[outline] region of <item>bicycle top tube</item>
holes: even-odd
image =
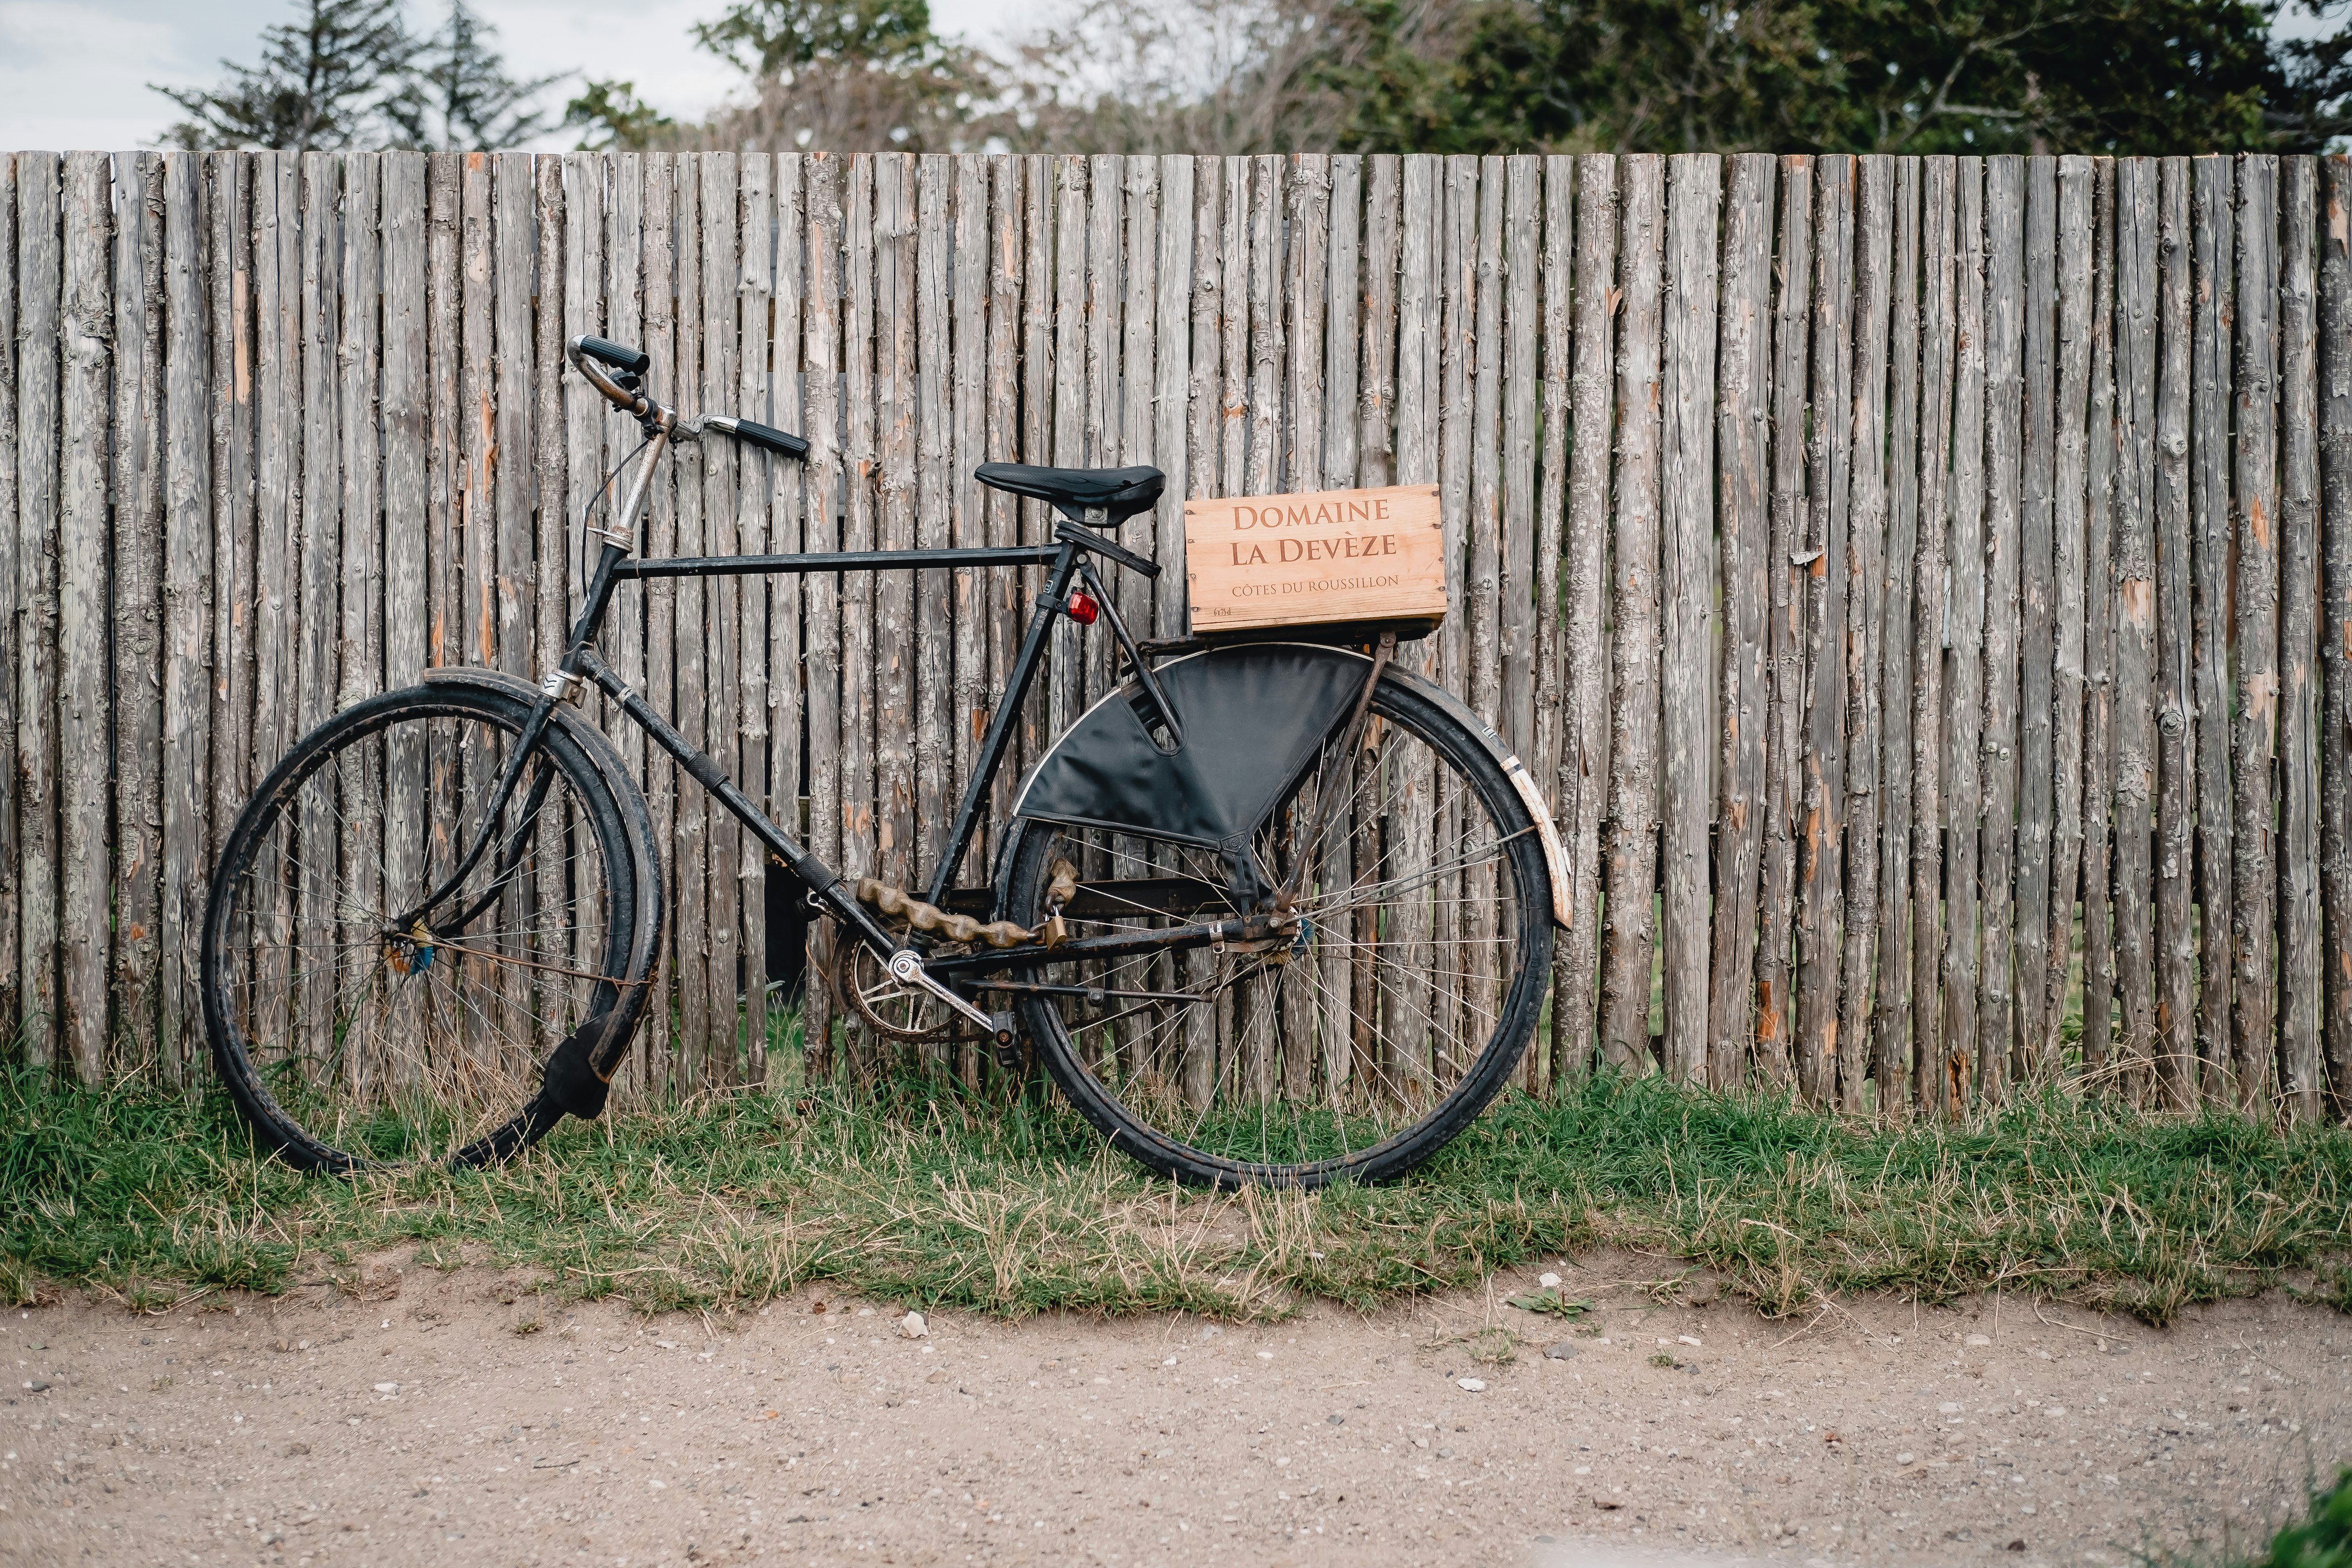
[[[1150,577],[1161,575],[1158,563],[1098,534],[1156,505],[1166,480],[1160,470],[1143,466],[1112,469],[1051,468],[1008,463],[982,463],[973,472],[984,485],[1048,502],[1067,520],[1056,522],[1053,544],[901,551],[835,552],[616,561],[610,569],[614,578],[695,577],[865,570],[922,569],[1054,564],[1071,545]],[[672,439],[696,440],[713,431],[784,457],[805,460],[812,448],[807,439],[746,418],[710,415],[690,419],[650,398],[646,384],[650,355],[601,338],[583,334],[566,346],[570,363],[619,410],[638,420],[649,440],[645,458],[620,516],[609,528],[591,530],[630,556],[635,546],[635,527],[649,490],[651,474]]]

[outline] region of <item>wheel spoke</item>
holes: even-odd
[[[1249,846],[1265,885],[1296,891],[1297,936],[1287,943],[1041,964],[1027,973],[1041,981],[1101,991],[1184,989],[1194,1002],[1131,1004],[1112,996],[1059,995],[1023,999],[1064,1084],[1138,1129],[1147,1148],[1181,1145],[1177,1173],[1319,1180],[1342,1168],[1372,1173],[1423,1153],[1416,1131],[1472,1114],[1500,1080],[1485,1064],[1515,1058],[1533,1031],[1549,939],[1540,902],[1521,889],[1530,858],[1517,841],[1534,832],[1507,782],[1451,718],[1391,698],[1384,684],[1362,752],[1342,762],[1327,755]],[[1067,920],[1072,937],[1143,934],[1177,925],[1274,912],[1242,908],[1234,892],[1174,917],[1120,894],[1119,880],[1185,875],[1229,890],[1229,868],[1204,852],[1091,828],[1029,826],[1053,845],[1022,847],[1011,918],[1032,922],[1043,915],[1040,868],[1059,858],[1087,868],[1088,918]]]
[[[507,1122],[537,1084],[545,1050],[575,1026],[607,977],[594,965],[623,951],[608,864],[619,844],[616,813],[583,793],[581,763],[541,752],[520,789],[545,775],[548,795],[526,821],[510,809],[498,839],[434,918],[479,907],[478,921],[434,941],[400,929],[400,916],[457,868],[516,737],[511,712],[465,700],[400,695],[363,704],[300,742],[307,764],[291,782],[247,808],[235,863],[224,868],[225,931],[204,977],[238,1060],[266,1091],[247,1105],[275,1138],[310,1141],[359,1162],[444,1161]]]

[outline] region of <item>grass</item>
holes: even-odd
[[[2259,1568],[2352,1568],[2352,1469],[2342,1470],[2332,1488],[2315,1490],[2309,1516],[2304,1522],[2281,1530],[2259,1562]]]
[[[1051,1097],[977,1098],[904,1080],[857,1098],[738,1093],[562,1128],[539,1151],[499,1171],[306,1179],[258,1157],[227,1102],[135,1089],[82,1094],[21,1073],[0,1076],[0,1300],[30,1300],[60,1284],[86,1286],[147,1306],[214,1287],[276,1293],[304,1285],[357,1286],[360,1262],[392,1247],[441,1268],[473,1260],[538,1272],[558,1294],[621,1298],[643,1309],[731,1308],[815,1281],[882,1300],[1015,1315],[1061,1308],[1114,1312],[1178,1309],[1228,1318],[1279,1316],[1311,1297],[1363,1308],[1478,1281],[1492,1270],[1601,1245],[1627,1246],[1706,1268],[1716,1288],[1780,1315],[1841,1293],[1893,1290],[1933,1302],[1998,1285],[2167,1321],[2187,1306],[2284,1284],[2352,1310],[2352,1133],[2336,1128],[2272,1128],[2220,1113],[2168,1121],[2055,1095],[1957,1126],[1883,1125],[1816,1113],[1772,1098],[1726,1096],[1606,1076],[1545,1102],[1509,1097],[1422,1172],[1386,1188],[1211,1196],[1144,1177]],[[1696,1289],[1697,1276],[1662,1266],[1660,1290]]]
[[[2138,1553],[2143,1568],[2352,1568],[2352,1468],[2340,1469],[2332,1485],[2316,1479],[2311,1484],[2308,1513],[2302,1519],[2281,1527],[2263,1549],[2251,1555],[2242,1550],[2204,1548],[2183,1552]]]

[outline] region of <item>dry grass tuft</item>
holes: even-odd
[[[2352,1135],[2337,1128],[2269,1128],[2218,1113],[2158,1121],[2097,1101],[2049,1098],[1959,1125],[1889,1126],[1816,1113],[1780,1101],[1605,1079],[1550,1103],[1508,1098],[1422,1173],[1382,1189],[1203,1194],[1145,1177],[1055,1100],[975,1097],[913,1082],[789,1100],[742,1091],[565,1129],[530,1156],[497,1171],[305,1178],[259,1158],[226,1104],[143,1092],[63,1093],[21,1075],[0,1087],[0,1300],[29,1301],[58,1281],[101,1288],[138,1309],[198,1289],[365,1289],[359,1259],[403,1246],[431,1268],[479,1263],[535,1273],[556,1295],[621,1298],[644,1309],[735,1310],[818,1281],[875,1299],[1017,1315],[1049,1310],[1183,1310],[1226,1319],[1279,1318],[1310,1297],[1368,1309],[1410,1295],[1465,1286],[1537,1256],[1618,1243],[1689,1262],[1650,1286],[1660,1300],[1725,1290],[1778,1315],[1844,1293],[1891,1290],[1935,1301],[1994,1286],[2166,1321],[2187,1305],[2284,1284],[2352,1310]]]

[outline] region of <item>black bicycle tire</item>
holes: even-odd
[[[1539,1024],[1550,969],[1549,869],[1525,802],[1512,784],[1488,735],[1474,729],[1442,692],[1416,677],[1391,667],[1374,694],[1373,711],[1396,716],[1401,709],[1423,741],[1447,754],[1506,831],[1509,863],[1518,885],[1520,958],[1496,1031],[1459,1084],[1419,1121],[1371,1147],[1333,1159],[1296,1165],[1270,1165],[1233,1160],[1194,1150],[1132,1116],[1080,1063],[1059,1014],[1046,998],[1026,996],[1020,1001],[1021,1018],[1040,1059],[1071,1104],[1122,1152],[1154,1171],[1191,1185],[1228,1188],[1249,1184],[1314,1190],[1339,1181],[1375,1183],[1396,1179],[1438,1152],[1485,1110],[1516,1068]],[[1018,920],[1035,904],[1048,876],[1048,856],[1060,837],[1057,824],[1024,820],[1014,823],[999,917]]]
[[[317,1138],[277,1102],[229,1021],[223,997],[221,946],[243,868],[285,802],[339,749],[407,719],[455,715],[479,718],[519,734],[530,709],[520,698],[473,684],[431,683],[382,694],[349,708],[302,736],[264,779],[239,814],[210,882],[199,969],[204,1015],[214,1071],[257,1139],[295,1169],[339,1175],[377,1166]],[[636,879],[650,853],[597,760],[562,725],[549,725],[541,742],[593,823],[605,875],[606,970],[626,970],[629,952],[643,945],[639,922],[644,908]],[[446,1163],[457,1167],[496,1163],[535,1143],[562,1118],[534,1098],[503,1123],[451,1155]],[[633,1032],[646,1002],[645,986],[612,986],[624,1039]]]

